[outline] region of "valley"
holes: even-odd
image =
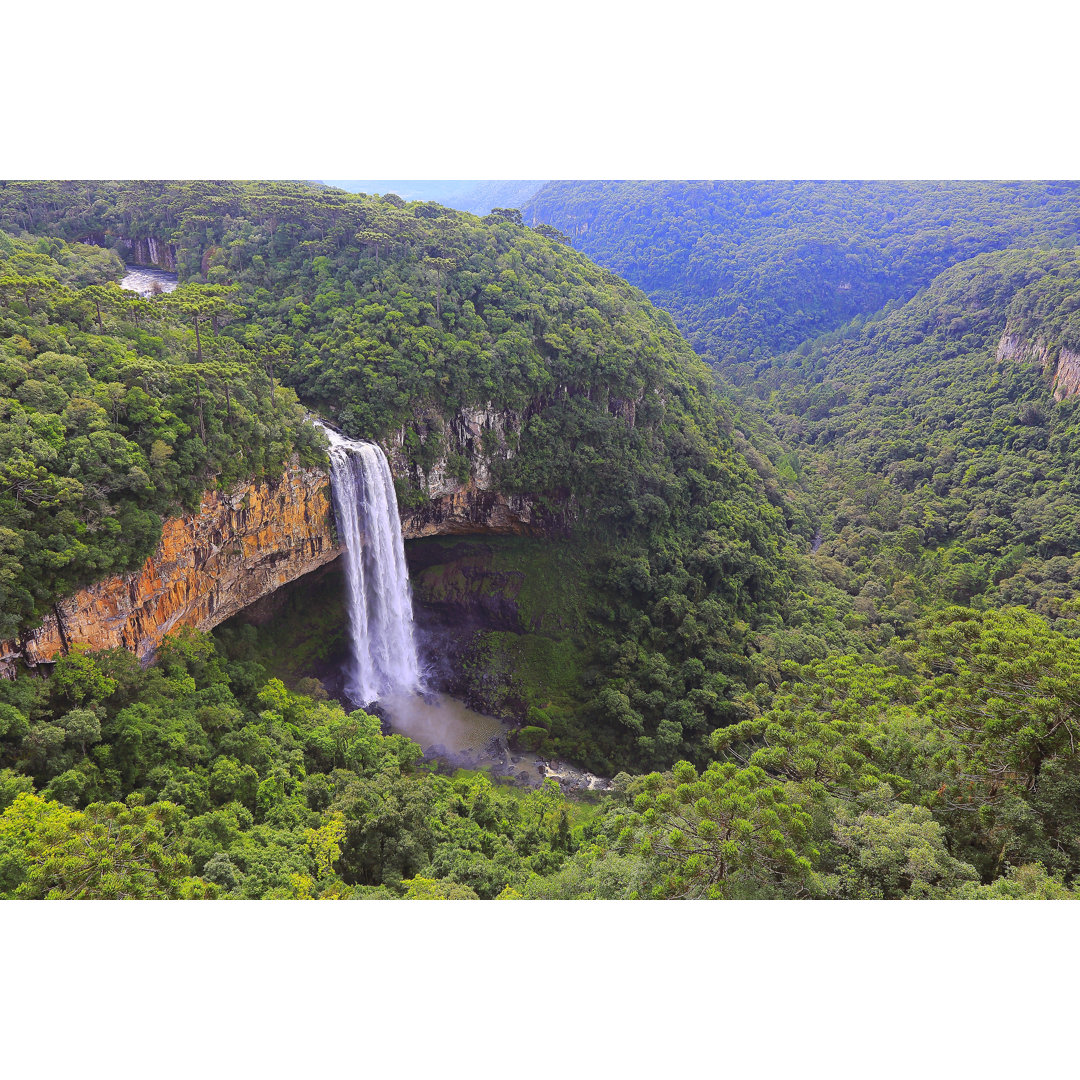
[[[1077,434],[1080,187],[1072,183],[552,182],[483,217],[426,202],[294,182],[0,182],[0,895],[17,897],[962,899],[1073,897],[1080,868],[1078,663],[1080,603]],[[98,843],[109,822],[137,839],[123,850]]]

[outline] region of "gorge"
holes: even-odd
[[[170,833],[178,864],[144,885],[151,896],[357,896],[952,896],[1013,886],[1015,869],[1036,889],[1073,889],[1077,752],[1056,717],[1076,697],[1080,418],[1074,188],[732,188],[731,245],[693,236],[698,205],[721,210],[723,190],[650,188],[666,224],[694,242],[669,244],[651,213],[590,218],[586,237],[647,251],[639,282],[672,312],[570,247],[556,220],[529,228],[513,209],[475,218],[442,207],[291,184],[68,182],[0,185],[0,642],[0,819],[26,860],[0,864],[0,894],[45,896],[68,880],[34,861],[58,817],[80,829],[146,813]],[[130,236],[173,246],[178,288],[144,297],[122,290]],[[817,235],[823,205],[842,233],[855,195],[875,250],[864,260]],[[912,835],[932,854],[925,878],[882,870],[880,838]],[[697,247],[731,280],[719,309],[711,270],[699,281],[649,255]],[[574,793],[545,782],[558,759],[612,780]],[[1047,720],[1008,705],[1012,664],[1021,662]],[[740,838],[720,865],[708,845],[718,831]],[[997,797],[1016,777],[1008,821]],[[902,215],[870,213],[886,194]],[[697,333],[708,367],[678,332]],[[959,247],[946,223],[971,222]],[[982,702],[1003,713],[982,726]]]

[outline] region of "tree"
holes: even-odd
[[[678,762],[670,776],[654,773],[645,778],[645,790],[634,800],[645,829],[639,852],[648,860],[659,861],[666,877],[660,893],[669,898],[742,898],[784,895],[802,897],[822,895],[822,886],[813,868],[818,853],[811,840],[812,819],[801,804],[792,800],[783,786],[772,782],[761,769],[714,763],[701,774],[688,762]]]
[[[426,267],[434,272],[437,286],[436,305],[436,313],[441,319],[442,311],[442,294],[443,276],[454,268],[456,264],[455,259],[442,257],[426,257],[423,262]]]
[[[520,209],[512,208],[493,208],[483,220],[497,223],[504,222],[519,226],[523,226],[523,217]]]
[[[857,814],[844,809],[834,824],[834,835],[842,853],[839,892],[843,898],[865,899],[940,898],[965,883],[978,881],[978,874],[973,867],[955,858],[949,853],[944,830],[926,807],[894,802],[890,789],[884,786],[876,791],[869,808]]]
[[[387,231],[377,228],[370,228],[362,230],[355,234],[355,239],[362,245],[366,247],[374,247],[376,266],[379,262],[379,253],[380,247],[388,247],[393,238]]]
[[[553,241],[567,245],[571,245],[572,241],[569,235],[553,226],[546,223],[541,223],[533,226],[533,231],[542,236]]]
[[[59,286],[56,281],[48,277],[40,275],[26,275],[10,273],[0,274],[0,295],[6,303],[10,304],[10,297],[14,295],[21,296],[30,314],[34,315],[34,300],[57,290]]]
[[[452,881],[438,880],[421,877],[416,877],[404,883],[407,887],[404,896],[405,900],[467,900],[478,899],[476,892],[467,886]]]
[[[112,310],[130,310],[130,304],[120,287],[113,282],[108,285],[93,285],[85,287],[77,293],[78,297],[93,304],[95,308],[99,334],[103,332],[102,307]]]
[[[1050,629],[1043,618],[1021,608],[981,612],[952,607],[926,623],[926,636],[919,653],[935,674],[931,688],[923,696],[918,707],[956,738],[961,751],[952,760],[960,798],[991,799],[1007,791],[1035,792],[1044,766],[1053,759],[1075,760],[1080,748],[1080,643]]]
[[[57,658],[52,678],[52,688],[58,696],[77,705],[105,701],[115,690],[118,683],[103,673],[87,645],[76,645],[65,654]]]
[[[321,881],[334,877],[334,865],[340,857],[342,852],[341,843],[345,836],[347,828],[344,816],[338,811],[328,815],[318,829],[309,829],[305,831],[305,836],[316,866],[317,878]]]
[[[238,287],[234,285],[201,285],[190,283],[179,287],[171,293],[164,294],[157,301],[163,306],[178,313],[183,318],[192,322],[196,339],[196,362],[202,363],[202,342],[199,328],[201,323],[210,320],[214,333],[230,319],[242,316],[245,309],[231,301]]]
[[[17,850],[21,865],[9,867],[5,895],[31,899],[125,899],[176,898],[191,862],[180,848],[178,828],[184,817],[182,809],[166,802],[147,807],[132,799],[128,803],[92,804],[83,812],[72,811],[24,793],[0,816],[0,853],[7,838],[17,841],[6,850]]]

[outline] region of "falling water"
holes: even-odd
[[[330,440],[331,482],[338,532],[345,549],[347,596],[352,638],[352,658],[346,674],[346,694],[357,703],[370,704],[387,695],[418,691],[421,681],[413,630],[412,602],[393,480],[385,454],[376,444],[351,440],[320,424]]]

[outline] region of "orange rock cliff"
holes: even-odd
[[[0,676],[13,677],[20,661],[33,665],[49,662],[78,644],[94,649],[125,647],[147,661],[170,632],[189,625],[207,631],[286,584],[336,559],[342,552],[336,540],[328,469],[291,467],[279,479],[244,483],[231,492],[206,491],[198,513],[165,520],[160,546],[139,570],[103,579],[62,600],[40,626],[18,641],[0,642]],[[451,448],[459,448],[472,463],[472,474],[466,482],[448,474],[445,451],[428,474],[415,476],[426,496],[421,507],[402,510],[403,538],[473,533],[543,535],[549,525],[538,514],[532,498],[495,491],[489,457],[480,446],[484,429],[491,428],[498,444],[505,444],[503,425],[520,421],[488,410],[464,410],[450,420]],[[394,475],[409,476],[409,465],[401,452],[404,431],[388,448]]]
[[[187,625],[208,630],[267,594],[336,558],[341,552],[335,541],[328,474],[324,470],[289,467],[280,479],[245,483],[232,492],[206,491],[198,513],[165,520],[159,548],[138,571],[106,578],[62,600],[41,627],[19,642],[0,642],[0,673],[11,675],[18,659],[33,665],[50,661],[76,644],[96,649],[125,646],[143,659],[149,658],[170,631]]]

